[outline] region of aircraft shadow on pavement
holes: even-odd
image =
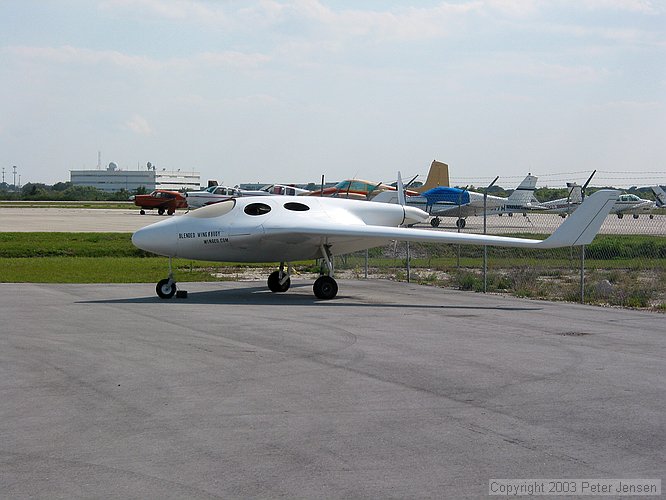
[[[522,311],[534,311],[544,309],[538,306],[476,305],[436,304],[402,303],[388,303],[366,302],[364,297],[340,294],[334,299],[329,301],[316,299],[312,294],[311,285],[307,284],[292,284],[289,291],[285,293],[274,293],[268,290],[264,284],[260,286],[253,286],[242,288],[234,288],[192,292],[188,292],[187,298],[182,299],[174,298],[165,300],[153,295],[144,297],[111,299],[105,299],[78,301],[77,303],[96,304],[161,304],[170,305],[187,304],[226,305],[269,305],[288,306],[317,305],[329,307],[345,307],[402,308],[427,309],[482,310]],[[299,289],[306,289],[308,293],[291,293]],[[396,299],[400,299],[400,293],[395,294]]]

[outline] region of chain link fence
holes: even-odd
[[[491,293],[509,293],[517,296],[552,300],[562,300],[616,306],[650,308],[666,312],[666,211],[659,211],[638,217],[609,215],[593,243],[587,246],[544,250],[488,247],[478,246],[394,242],[368,251],[336,257],[336,273],[356,278],[374,277]],[[563,220],[559,215],[545,213],[488,215],[486,221],[488,234],[541,238],[551,234]],[[437,230],[425,225],[424,230],[483,233],[483,216],[467,217],[464,230],[456,227],[456,218],[443,218]]]

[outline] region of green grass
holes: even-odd
[[[34,258],[0,258],[0,282],[69,283],[133,283],[156,282],[168,275],[168,262],[166,258],[112,257],[36,257]],[[180,259],[174,259],[172,264],[174,272],[174,276],[177,281],[214,281],[234,279],[232,264],[195,261]],[[225,273],[228,277],[218,277],[213,273]]]
[[[56,256],[83,257],[138,257],[151,255],[133,246],[131,242],[131,235],[123,233],[17,233],[6,232],[8,233],[0,233],[0,257],[26,258]]]

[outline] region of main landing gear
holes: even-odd
[[[433,228],[436,228],[440,226],[441,220],[439,217],[435,217],[431,219],[430,223]],[[461,229],[464,229],[466,225],[466,220],[462,218],[460,218],[456,220],[456,226]]]
[[[324,300],[328,300],[332,299],[337,295],[338,289],[337,283],[333,277],[334,272],[332,256],[329,245],[322,245],[321,249],[325,265],[327,270],[327,274],[320,276],[315,282],[313,286],[314,295],[319,299]],[[286,292],[290,286],[290,275],[292,271],[291,265],[287,263],[287,271],[284,270],[284,262],[281,262],[279,270],[275,271],[268,276],[268,286],[271,291],[277,293]]]

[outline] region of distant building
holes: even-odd
[[[133,191],[143,186],[148,192],[156,189],[185,190],[200,190],[200,172],[171,171],[163,170],[159,171],[149,163],[146,170],[120,170],[115,162],[111,162],[106,170],[70,170],[70,180],[73,186],[91,186],[106,192],[114,192],[124,189],[128,191]]]

